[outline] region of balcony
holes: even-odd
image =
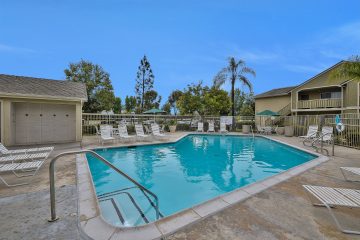
[[[306,100],[299,100],[298,103],[298,109],[313,109],[332,108],[341,108],[342,104],[342,102],[341,98],[332,98],[328,99],[324,99]]]

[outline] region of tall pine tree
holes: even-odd
[[[144,112],[144,101],[146,92],[147,92],[153,89],[154,79],[154,75],[151,68],[149,61],[148,62],[147,58],[145,54],[144,56],[141,60],[140,65],[138,69],[136,80],[135,90],[137,101],[138,107],[140,112]]]

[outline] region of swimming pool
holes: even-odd
[[[129,175],[141,184],[159,196],[160,210],[163,216],[168,216],[223,194],[256,182],[277,174],[316,158],[317,156],[263,137],[230,136],[210,135],[196,135],[187,136],[175,143],[171,143],[152,145],[103,149],[95,150],[102,156]],[[137,188],[132,188],[133,184],[101,162],[88,155],[88,161],[100,207],[102,215],[109,223],[119,226],[139,226],[156,220],[155,210],[147,196]]]

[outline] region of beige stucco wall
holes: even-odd
[[[13,120],[13,110],[12,103],[17,102],[42,103],[47,104],[66,104],[75,105],[76,113],[76,141],[82,141],[82,103],[79,99],[78,101],[72,100],[52,100],[38,99],[18,98],[4,97],[0,97],[0,100],[2,104],[0,111],[1,115],[1,142],[7,146],[10,146],[14,144],[14,124],[12,124]]]
[[[286,95],[284,96],[279,96],[263,98],[255,99],[255,112],[258,113],[265,110],[270,110],[276,112],[277,112],[283,108],[290,103],[290,95]]]

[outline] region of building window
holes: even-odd
[[[322,92],[324,93],[320,93],[320,98],[323,99],[337,99],[341,98],[341,92]]]

